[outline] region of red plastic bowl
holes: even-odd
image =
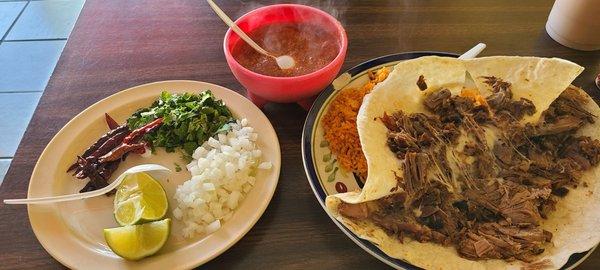
[[[251,32],[258,27],[274,23],[296,23],[311,22],[326,28],[336,34],[339,44],[339,51],[334,60],[321,69],[309,74],[293,77],[276,77],[259,74],[244,67],[237,62],[231,53],[236,44],[243,41],[229,28],[224,39],[224,51],[228,65],[236,78],[248,90],[248,96],[257,106],[261,107],[267,102],[289,103],[297,102],[306,107],[311,103],[313,97],[330,84],[336,77],[343,63],[347,48],[347,39],[345,31],[340,22],[325,12],[312,7],[294,4],[279,4],[259,8],[248,13],[236,20],[237,25],[246,32]]]

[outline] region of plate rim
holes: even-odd
[[[421,268],[402,260],[390,257],[369,241],[359,237],[347,228],[327,211],[324,199],[326,198],[325,191],[319,185],[316,169],[312,163],[313,157],[312,152],[310,147],[318,114],[325,102],[334,92],[338,91],[330,84],[327,88],[320,93],[308,112],[303,128],[302,135],[301,147],[303,166],[309,183],[314,195],[324,211],[339,229],[358,246],[369,254],[376,258],[387,265],[397,269],[421,269]],[[410,51],[405,52],[389,54],[364,61],[341,73],[338,77],[344,74],[348,74],[352,77],[361,72],[386,63],[412,59],[425,56],[437,56],[458,57],[459,54],[449,52],[437,51]],[[599,246],[597,245],[585,252],[571,254],[568,260],[560,269],[572,269],[583,262]],[[567,265],[574,256],[578,256],[577,260],[570,265]]]
[[[243,110],[248,107],[260,113],[259,116],[266,118],[267,129],[273,133],[276,144],[273,163],[277,165],[272,168],[274,171],[274,183],[271,192],[268,194],[266,202],[257,209],[258,214],[255,219],[250,222],[247,227],[243,228],[240,234],[234,237],[222,248],[204,259],[192,260],[185,262],[179,262],[171,269],[189,269],[199,266],[212,260],[229,249],[245,236],[255,225],[262,216],[270,204],[278,185],[281,171],[281,148],[278,136],[271,122],[261,109],[257,107],[245,97],[237,92],[226,87],[211,83],[202,81],[190,80],[162,80],[133,86],[116,92],[93,103],[74,116],[65,124],[60,129],[52,138],[41,153],[38,158],[30,176],[27,191],[27,196],[30,196],[33,183],[32,178],[39,173],[40,167],[40,161],[43,156],[48,155],[49,146],[57,143],[58,138],[64,136],[65,128],[70,125],[79,117],[92,109],[99,104],[120,95],[125,95],[131,92],[136,91],[140,88],[144,88],[156,85],[165,84],[168,89],[168,84],[176,84],[180,83],[189,84],[200,84],[204,87],[210,87],[210,89],[219,88],[243,100],[247,107],[241,108]],[[35,205],[27,205],[27,214],[31,228],[36,238],[45,251],[61,264],[70,268],[77,268],[78,265],[73,265],[72,262],[66,260],[55,250],[50,249],[45,242],[41,241],[39,235],[41,232],[40,228],[36,228],[32,221],[32,209]],[[191,244],[193,245],[204,240],[203,238]],[[183,247],[184,250],[189,247]],[[152,267],[152,264],[146,266]]]

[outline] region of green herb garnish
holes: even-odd
[[[150,107],[140,109],[127,119],[127,123],[130,129],[136,129],[160,117],[163,117],[163,123],[159,129],[144,136],[144,140],[150,142],[153,147],[164,147],[167,152],[173,152],[178,148],[182,149],[185,157],[190,158],[194,150],[211,137],[218,133],[227,131],[230,128],[228,124],[234,120],[230,111],[221,100],[217,100],[211,92],[208,90],[198,94],[192,94],[188,93],[180,94],[173,94],[166,92],[162,92],[158,100],[153,103]]]
[[[178,172],[179,172],[183,169],[181,167],[178,163],[174,163],[175,167],[175,171]]]

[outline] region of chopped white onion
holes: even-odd
[[[183,237],[192,237],[198,234],[210,234],[217,230],[221,227],[222,222],[229,220],[246,195],[256,183],[255,169],[267,170],[272,167],[271,162],[261,162],[262,151],[255,145],[259,135],[248,124],[248,120],[244,119],[230,124],[231,130],[226,133],[221,133],[209,139],[194,151],[192,156],[194,159],[186,167],[192,175],[191,179],[177,187],[175,195],[177,205],[173,213],[174,218],[182,221],[184,225],[182,232]]]

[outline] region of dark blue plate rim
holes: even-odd
[[[309,111],[303,127],[301,147],[304,167],[310,185],[317,199],[324,210],[331,219],[340,229],[344,233],[354,242],[360,247],[384,263],[394,268],[411,270],[420,268],[404,261],[390,257],[369,241],[362,239],[352,232],[326,211],[325,202],[326,195],[318,180],[316,170],[312,161],[313,159],[311,148],[311,139],[314,129],[316,119],[321,108],[330,95],[336,91],[331,84],[325,90],[320,93]],[[351,77],[371,68],[391,62],[412,59],[425,56],[435,56],[458,57],[458,54],[446,52],[426,51],[415,51],[386,55],[363,62],[353,67],[346,71]],[[561,269],[569,269],[575,266],[586,258],[595,248],[585,252],[572,254],[567,262]]]

